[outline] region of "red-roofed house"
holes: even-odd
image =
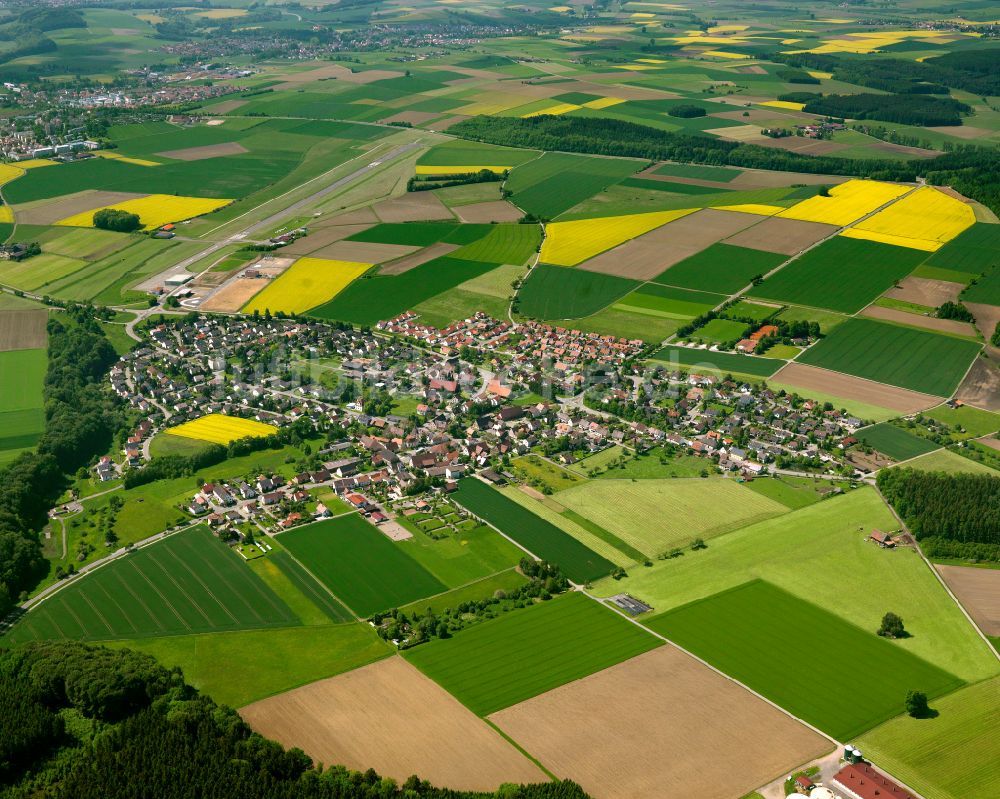
[[[914,795],[897,784],[884,775],[877,771],[868,763],[847,764],[832,780],[832,786],[850,799],[917,799]]]

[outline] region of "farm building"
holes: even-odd
[[[914,795],[874,769],[870,764],[864,762],[848,764],[836,774],[832,780],[833,787],[849,799],[917,799]]]
[[[883,548],[892,548],[896,545],[892,538],[891,534],[876,529],[870,534],[869,539]]]

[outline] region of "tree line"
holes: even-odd
[[[77,306],[70,309],[67,324],[54,318],[48,322],[48,364],[43,391],[45,406],[45,429],[34,452],[24,452],[0,471],[0,614],[5,614],[15,600],[35,584],[45,569],[38,532],[46,522],[48,512],[67,484],[66,475],[73,473],[96,455],[108,451],[115,433],[124,422],[116,401],[102,386],[107,371],[117,359],[117,354],[88,309]]]
[[[858,176],[881,180],[911,182],[920,176],[935,185],[948,185],[1000,213],[1000,150],[972,145],[958,146],[934,158],[897,161],[882,159],[846,159],[800,155],[779,149],[712,138],[706,135],[666,132],[641,124],[614,119],[555,116],[548,115],[525,119],[478,116],[465,120],[450,128],[449,133],[485,143],[525,148],[749,168],[822,174]]]
[[[0,791],[10,799],[44,796],[54,799],[126,799],[155,796],[159,799],[187,799],[194,796],[224,796],[228,799],[543,799],[588,799],[577,784],[563,781],[531,785],[507,785],[492,793],[472,793],[435,787],[413,775],[402,784],[369,770],[361,774],[339,766],[317,767],[300,749],[288,749],[251,731],[235,711],[218,705],[186,684],[179,669],[166,670],[149,655],[64,641],[32,644],[10,651],[0,651]]]
[[[877,478],[877,486],[916,537],[921,541],[926,537],[969,544],[985,544],[1000,545],[1000,477],[980,474],[947,474],[939,472],[923,472],[907,468],[880,471]]]

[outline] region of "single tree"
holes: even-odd
[[[929,715],[930,711],[926,694],[923,692],[910,690],[907,694],[905,702],[906,711],[911,717],[918,718],[923,718]]]
[[[903,621],[897,614],[888,611],[883,617],[881,625],[878,631],[878,635],[895,639],[906,637],[907,634],[904,627]]]

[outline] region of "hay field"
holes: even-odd
[[[559,502],[610,531],[637,549],[652,557],[675,546],[683,546],[696,537],[707,539],[755,522],[785,513],[787,509],[783,505],[749,490],[732,480],[692,478],[636,481],[611,479],[594,481],[560,492]]]
[[[814,196],[778,213],[778,217],[833,225],[843,227],[852,223],[887,203],[911,190],[911,187],[868,180],[852,180],[829,189],[830,197]]]
[[[232,200],[158,194],[152,194],[142,198],[130,200],[82,212],[55,222],[58,226],[93,227],[93,216],[96,211],[108,208],[137,214],[146,230],[158,228],[165,224],[191,219],[217,210],[230,204]]]
[[[164,432],[177,436],[226,445],[239,438],[267,436],[277,432],[277,427],[253,420],[219,414],[210,414],[168,429]]]
[[[48,319],[48,311],[44,309],[27,309],[0,311],[0,352],[29,349],[36,349],[45,348],[47,341],[46,327]]]
[[[256,731],[285,745],[300,747],[317,762],[338,764],[360,771],[373,767],[379,774],[403,782],[413,773],[442,787],[468,791],[494,791],[504,782],[529,783],[547,781],[543,772],[493,729],[401,657],[390,657],[379,662],[257,702],[241,709],[240,714]]]
[[[675,648],[667,645],[492,715],[489,719],[526,749],[558,777],[573,779],[596,799],[629,799],[640,796],[656,796],[665,799],[729,799],[746,794],[755,788],[832,749],[830,742]],[[740,768],[721,768],[719,754],[723,754]]]
[[[932,187],[924,186],[871,217],[859,223],[841,234],[849,237],[882,242],[929,252],[934,252],[975,223],[975,214],[970,206]]]
[[[993,569],[942,565],[937,565],[936,568],[949,587],[986,635],[1000,638],[1000,570]]]
[[[697,210],[697,208],[637,214],[562,222],[548,223],[545,232],[546,236],[540,252],[540,262],[563,266],[574,266],[603,252]]]
[[[301,258],[262,291],[244,308],[244,312],[251,313],[256,310],[262,312],[269,309],[273,312],[299,313],[331,300],[353,281],[371,268],[373,264],[305,257]]]

